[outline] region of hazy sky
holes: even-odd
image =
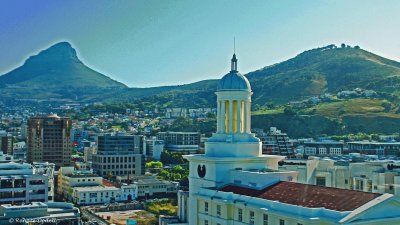
[[[257,1],[248,0],[244,1],[190,0],[157,1],[147,0],[140,1],[78,0],[44,0],[38,1],[0,0],[0,75],[22,64],[27,57],[59,41],[68,40],[76,49],[80,58],[89,66],[107,75],[132,87],[142,87],[188,83],[209,78],[219,78],[229,71],[229,63],[233,50],[233,37],[236,36],[236,52],[239,58],[238,67],[240,72],[245,73],[288,59],[305,50],[330,44],[339,45],[343,42],[350,45],[356,45],[385,57],[400,61],[400,1],[368,1],[364,0],[354,1],[347,0],[339,1],[328,0],[299,1],[295,0]]]

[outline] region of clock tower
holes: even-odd
[[[278,165],[278,161],[282,160],[284,156],[262,155],[262,144],[258,138],[251,132],[251,97],[252,93],[250,84],[246,77],[239,73],[237,69],[237,59],[234,53],[231,62],[231,71],[222,77],[218,84],[216,93],[217,97],[217,129],[205,144],[205,154],[189,155],[183,157],[189,161],[189,225],[198,225],[198,206],[197,195],[201,188],[216,188],[236,181],[234,177],[229,174],[236,170],[248,170],[277,169]]]

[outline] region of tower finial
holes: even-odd
[[[235,35],[234,37],[234,55],[235,53]]]
[[[236,49],[235,48],[236,48],[235,43],[235,37],[234,35],[234,52],[231,62],[231,71],[237,71],[237,60],[235,52]]]

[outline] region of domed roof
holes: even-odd
[[[246,91],[251,92],[251,86],[247,78],[241,74],[237,71],[232,70],[229,73],[222,77],[218,84],[217,91]]]

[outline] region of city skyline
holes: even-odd
[[[331,44],[341,44],[358,45],[362,48],[393,60],[400,60],[396,50],[400,45],[398,41],[400,32],[386,27],[398,27],[399,17],[396,13],[400,3],[386,0],[384,4],[377,4],[372,1],[333,2],[325,1],[301,3],[292,1],[276,2],[252,2],[226,1],[198,3],[190,2],[177,2],[145,1],[125,2],[119,5],[104,1],[93,5],[91,1],[82,2],[78,1],[56,2],[44,1],[39,4],[26,1],[2,1],[0,9],[0,46],[7,51],[0,52],[0,75],[21,65],[26,58],[59,41],[68,41],[77,49],[79,57],[89,66],[131,87],[146,87],[189,83],[206,79],[217,79],[229,69],[228,61],[233,51],[233,37],[236,37],[236,51],[239,59],[238,70],[245,73],[286,60],[306,50]]]

